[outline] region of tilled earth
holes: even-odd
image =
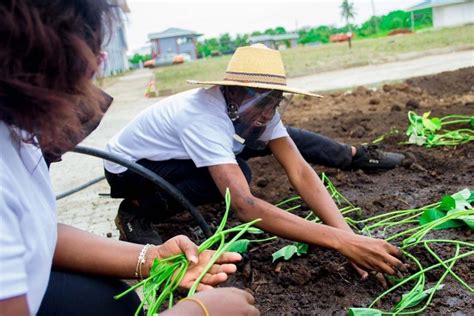
[[[431,110],[431,116],[442,116],[450,114],[474,114],[474,68],[466,68],[456,71],[410,79],[402,83],[384,85],[377,89],[357,88],[349,92],[325,94],[325,99],[297,98],[283,116],[286,124],[320,133],[342,142],[356,145],[370,142],[378,137],[391,131],[384,139],[381,144],[385,150],[404,153],[410,158],[410,162],[401,167],[382,173],[367,174],[361,171],[344,171],[318,166],[313,166],[318,173],[325,172],[339,191],[354,204],[364,209],[363,218],[389,211],[415,208],[439,201],[440,197],[474,186],[474,143],[453,147],[428,148],[398,144],[406,139],[407,111],[415,111],[418,115]],[[365,307],[384,290],[375,279],[362,282],[343,256],[334,251],[311,246],[308,255],[294,258],[286,262],[272,263],[272,253],[290,242],[282,239],[252,248],[236,274],[226,285],[244,287],[254,295],[262,315],[344,315],[351,306]],[[295,194],[283,171],[274,158],[270,157],[253,158],[250,162],[253,172],[252,190],[256,196],[273,203]],[[425,315],[473,315],[474,295],[461,286],[454,278],[448,276],[443,289],[435,296],[429,308],[425,311]],[[193,222],[189,215],[182,214],[159,226],[164,235],[175,235],[177,231],[192,235]],[[474,255],[461,260],[453,269],[472,287],[474,283]],[[433,237],[451,238],[473,242],[474,238],[467,229],[437,231]],[[204,217],[216,228],[222,214],[222,204],[203,208]],[[387,310],[400,299],[402,292],[397,292],[375,307]],[[412,251],[425,266],[436,261],[422,248]],[[441,276],[443,270],[434,270],[426,274],[429,287]],[[437,247],[440,257],[448,257],[453,254],[453,249]],[[232,216],[228,225],[234,225],[239,222]]]

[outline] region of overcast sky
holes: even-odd
[[[127,0],[131,11],[128,15],[127,37],[130,51],[146,45],[148,33],[161,32],[168,28],[173,27],[191,30],[203,34],[203,38],[216,37],[227,32],[233,37],[237,34],[249,33],[282,26],[288,31],[305,26],[332,25],[343,25],[344,23],[340,16],[340,7],[341,0],[285,0],[249,0],[211,1],[207,0],[190,2],[185,0],[164,1],[160,0]],[[375,15],[382,15],[394,10],[407,8],[422,1],[420,0],[373,0],[375,7]],[[372,14],[371,0],[353,0],[356,12],[355,22],[359,24],[368,19]]]

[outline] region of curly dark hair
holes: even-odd
[[[93,121],[98,121],[103,115],[104,94],[93,83],[91,79],[98,67],[98,58],[107,28],[112,26],[113,15],[107,0],[1,0],[0,8],[0,120],[12,127],[21,129],[29,133],[20,133],[23,141],[33,143],[38,146],[45,152],[59,155],[75,146],[84,136],[84,125]]]

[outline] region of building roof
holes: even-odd
[[[196,37],[203,35],[193,31],[176,28],[169,28],[165,30],[166,31],[156,33],[152,33],[148,34],[148,38],[151,40],[155,39],[159,39],[177,37],[191,36]]]
[[[295,33],[285,33],[287,34],[270,35],[264,34],[266,35],[250,36],[249,41],[253,43],[257,42],[272,41],[286,40],[297,39],[299,38],[299,35]]]
[[[429,8],[445,6],[451,5],[468,2],[473,0],[425,0],[420,3],[414,6],[408,8],[407,11],[412,11],[424,9]]]

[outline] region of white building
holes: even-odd
[[[428,8],[432,8],[433,12],[433,27],[437,28],[440,27],[446,27],[474,23],[474,0],[426,0],[408,9],[408,11],[414,11]]]
[[[108,76],[116,74],[128,70],[129,66],[127,55],[127,51],[128,47],[125,33],[126,23],[126,14],[130,12],[128,5],[126,0],[108,0],[109,4],[112,8],[114,15],[116,19],[112,25],[113,29],[111,30],[107,30],[107,34],[105,38],[107,41],[102,49],[108,54],[104,64],[103,75]]]

